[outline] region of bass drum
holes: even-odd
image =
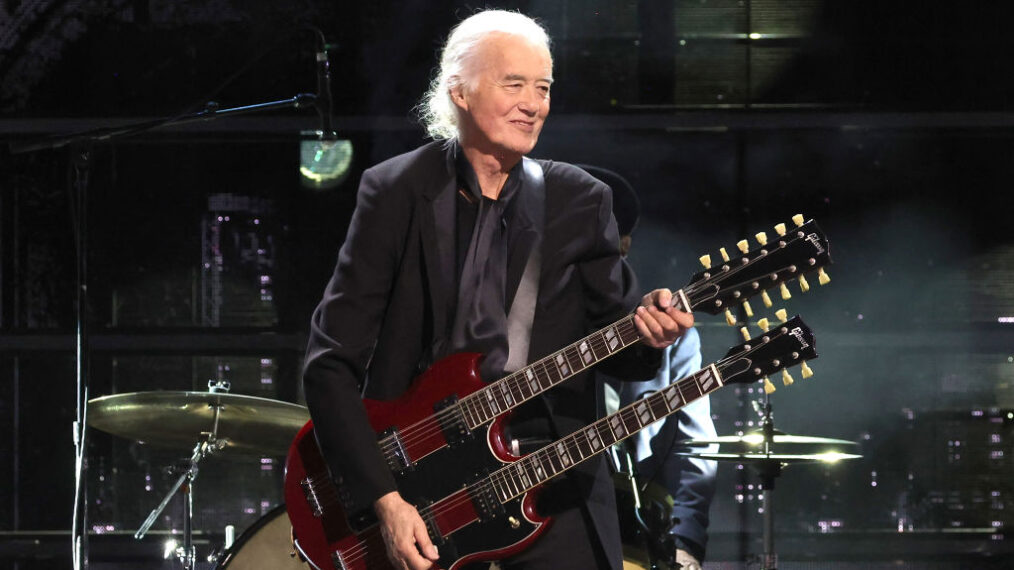
[[[259,519],[241,535],[233,545],[222,554],[214,568],[224,570],[306,570],[310,567],[297,555],[292,555],[294,549],[291,542],[291,525],[283,504],[276,507]]]

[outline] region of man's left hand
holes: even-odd
[[[642,298],[641,306],[637,308],[634,320],[644,343],[654,348],[663,348],[670,345],[683,335],[694,323],[694,315],[672,307],[672,292],[668,289],[658,289],[649,293]]]

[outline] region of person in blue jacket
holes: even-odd
[[[642,491],[659,484],[671,497],[674,503],[666,532],[668,536],[654,538],[664,539],[675,548],[674,559],[685,570],[698,570],[705,555],[710,505],[714,495],[717,465],[715,461],[688,457],[676,454],[681,448],[675,442],[686,439],[714,438],[717,434],[711,415],[710,396],[706,396],[689,404],[673,415],[644,429],[626,441],[626,449],[633,461],[637,481]],[[610,412],[664,388],[676,381],[687,377],[701,368],[700,337],[696,328],[691,328],[672,345],[664,349],[662,364],[654,378],[644,382],[622,382],[607,380],[604,386],[606,411]],[[612,188],[614,199],[613,212],[617,221],[621,242],[621,252],[625,255],[632,245],[631,237],[639,217],[639,201],[630,183],[616,172],[589,165],[578,165]]]

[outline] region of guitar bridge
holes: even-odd
[[[307,478],[300,481],[300,486],[303,490],[304,496],[311,509],[313,517],[320,518],[323,514],[323,507],[312,482]]]
[[[396,473],[401,473],[412,468],[413,464],[409,459],[408,455],[401,438],[400,434],[394,426],[380,433],[380,439],[385,440],[391,440],[384,444],[384,455],[390,469]]]
[[[349,570],[349,567],[345,563],[344,559],[339,551],[336,550],[331,553],[331,560],[335,570]]]

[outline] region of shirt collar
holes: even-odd
[[[455,139],[454,149],[455,168],[459,187],[480,202],[483,198],[476,174],[471,164],[467,159],[459,143]],[[523,158],[509,171],[507,179],[497,201],[505,208],[512,202],[520,187],[523,174]]]

